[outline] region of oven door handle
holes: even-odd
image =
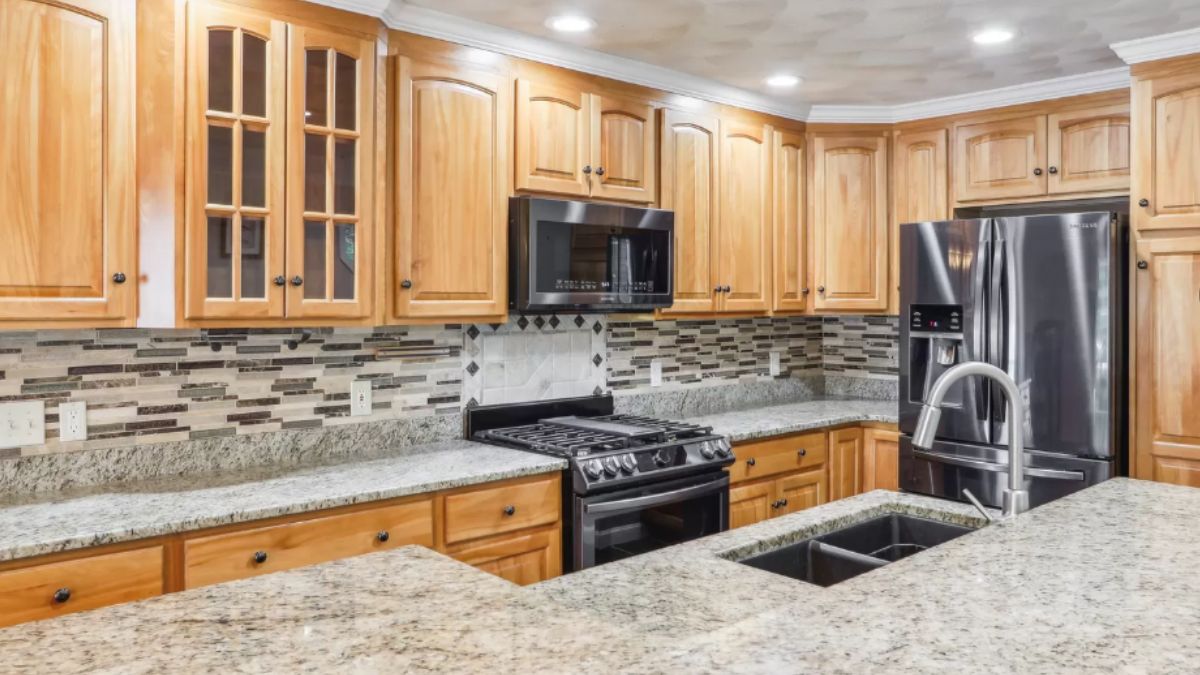
[[[655,507],[674,502],[703,496],[729,488],[729,476],[723,476],[717,480],[664,493],[609,502],[603,502],[585,505],[584,509],[587,514],[596,515]]]
[[[914,457],[922,459],[940,462],[957,466],[998,473],[1008,473],[1008,465],[960,457],[947,454],[918,450],[914,450]],[[1026,476],[1032,477],[1076,481],[1081,481],[1085,480],[1084,472],[1076,470],[1061,470],[1030,467],[1027,464],[1023,471]]]

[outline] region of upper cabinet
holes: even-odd
[[[1139,73],[1133,84],[1134,127],[1133,184],[1131,195],[1133,223],[1140,231],[1200,227],[1200,70],[1195,59],[1186,59],[1150,72]]]
[[[889,297],[889,313],[899,313],[899,227],[905,223],[946,220],[950,216],[948,190],[948,152],[947,129],[940,128],[927,130],[902,130],[895,132],[893,147],[893,211],[889,246],[891,275],[888,283]]]
[[[817,310],[884,311],[888,305],[888,138],[882,133],[853,135],[816,133],[809,136],[812,172],[811,219],[813,272],[816,290],[812,307]]]
[[[372,284],[371,256],[358,253],[372,250],[374,77],[373,43],[363,39],[286,23],[266,15],[214,2],[193,2],[188,4],[187,61],[186,231],[185,316],[189,319],[249,320],[291,318],[362,319],[369,315]]]
[[[976,201],[1028,197],[1045,194],[1047,186],[1046,167],[1046,119],[1043,114],[1000,121],[958,124],[955,129],[956,197],[958,201]]]
[[[773,207],[774,229],[774,310],[782,312],[796,312],[808,309],[810,297],[806,206],[805,202],[807,161],[804,133],[775,129],[772,146],[774,175]]]
[[[511,78],[499,74],[400,58],[396,121],[397,155],[395,200],[394,273],[391,279],[392,317],[476,317],[504,315],[507,301],[507,224],[510,144]]]
[[[134,74],[135,6],[124,0],[6,0],[0,4],[0,40],[9,56],[0,66],[4,95],[0,102],[0,153],[4,165],[0,175],[0,211],[6,219],[0,230],[0,320],[9,326],[134,325],[138,284],[135,199],[135,105]]]
[[[1096,108],[1050,114],[1047,118],[1048,132],[1048,192],[1053,195],[1095,191],[1128,190],[1130,183],[1130,112],[1127,103]]]
[[[727,312],[750,312],[765,311],[770,308],[771,258],[771,155],[772,129],[769,125],[725,119],[720,122],[721,140],[719,222],[716,239],[718,255],[718,282],[721,287],[719,310]]]
[[[654,107],[646,102],[589,93],[568,83],[520,79],[517,83],[515,131],[516,189],[569,196],[651,203],[656,200],[655,141]]]
[[[717,310],[718,252],[715,248],[720,188],[718,183],[720,154],[719,123],[716,117],[665,109],[662,114],[661,171],[661,208],[674,211],[675,258],[674,271],[674,304],[663,313],[707,313]]]

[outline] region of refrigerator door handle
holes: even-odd
[[[998,236],[993,244],[993,248],[989,290],[989,344],[987,361],[1008,373],[1007,333],[1009,318],[1008,285],[1006,278],[1008,272],[1006,240]],[[991,399],[996,403],[992,408],[992,419],[1002,424],[1006,419],[1007,404],[998,385],[988,384],[991,389]]]
[[[998,473],[1008,473],[1008,464],[1000,464],[955,456],[947,454],[914,449],[913,455],[918,458],[963,467]],[[1076,481],[1085,481],[1084,472],[1076,470],[1064,470],[1030,467],[1026,465],[1024,469],[1024,474],[1029,477]]]
[[[990,340],[988,335],[989,325],[987,311],[988,293],[984,291],[990,278],[993,253],[991,237],[987,234],[991,224],[981,229],[979,248],[981,259],[975,268],[975,277],[972,281],[972,288],[974,308],[974,324],[972,352],[978,360],[989,362],[989,357],[987,351]],[[968,386],[973,388],[977,420],[988,422],[990,415],[988,407],[988,396],[989,386],[983,378],[970,378]]]

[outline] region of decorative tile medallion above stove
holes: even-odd
[[[508,403],[599,394],[605,390],[607,368],[606,347],[607,319],[604,315],[556,314],[552,315],[514,315],[504,324],[475,324],[464,327],[463,372],[463,398],[467,405]]]

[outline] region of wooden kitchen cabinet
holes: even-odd
[[[138,284],[135,164],[135,6],[123,0],[6,0],[0,4],[0,40],[9,56],[0,66],[0,146],[5,168],[0,175],[0,210],[6,218],[0,232],[0,321],[7,327],[130,326],[136,321]]]
[[[671,307],[662,311],[663,315],[714,312],[718,304],[718,260],[721,253],[716,246],[716,233],[718,226],[720,188],[718,184],[720,156],[719,122],[716,117],[669,109],[663,109],[661,139],[661,208],[674,211],[675,253],[674,276],[674,301]]]
[[[716,240],[720,257],[718,263],[718,283],[723,287],[719,297],[718,311],[735,313],[764,312],[770,309],[771,269],[771,154],[772,128],[768,125],[723,118],[720,123],[720,174],[719,223]]]
[[[556,476],[531,481],[527,480],[451,493],[445,496],[444,527],[444,540],[447,544],[554,523],[561,518],[560,478]]]
[[[889,313],[899,314],[899,227],[905,223],[947,220],[950,216],[947,130],[942,128],[923,130],[901,130],[895,132],[893,142],[893,213],[889,241]]]
[[[828,474],[822,467],[817,469],[788,475],[776,481],[776,491],[778,502],[778,515],[784,515],[796,512],[823,504],[828,501]]]
[[[517,81],[515,129],[516,190],[580,197],[650,203],[656,200],[655,141],[654,107],[646,102],[591,93],[565,81],[544,81],[522,78]]]
[[[1115,190],[1128,190],[1130,186],[1130,109],[1127,103],[1054,113],[1047,116],[1048,136],[1048,193],[1052,195]]]
[[[1200,395],[1200,236],[1167,239],[1143,239],[1137,246],[1138,269],[1135,273],[1135,348],[1131,373],[1133,384],[1134,443],[1132,475],[1139,478],[1200,487]]]
[[[511,93],[512,81],[508,76],[456,66],[416,61],[399,58],[396,123],[397,153],[395,200],[396,225],[393,237],[393,268],[390,280],[392,319],[504,316],[507,308],[507,260]]]
[[[198,0],[187,4],[187,106],[186,121],[184,318],[197,320],[364,319],[371,313],[374,192],[374,42],[355,36],[284,22],[264,13],[213,1]]]
[[[738,484],[730,486],[729,507],[729,527],[733,529],[757,523],[776,515],[774,505],[776,498],[775,480],[766,480],[744,484]]]
[[[1038,114],[995,121],[958,123],[954,129],[956,200],[962,202],[996,200],[1039,196],[1047,193],[1046,152],[1046,115]]]
[[[1186,57],[1165,62],[1144,65],[1134,69],[1133,95],[1133,144],[1131,204],[1133,226],[1140,231],[1200,228],[1200,57]]]
[[[164,553],[161,544],[105,554],[47,563],[0,572],[0,627],[31,621],[51,618],[70,613],[153,597],[164,592]]]
[[[783,473],[812,469],[822,466],[827,461],[827,441],[825,432],[807,433],[781,436],[745,444],[738,445],[735,452],[736,461],[728,468],[731,481],[735,483],[747,480],[754,480]]]
[[[811,200],[814,280],[817,286],[813,306],[815,310],[884,311],[888,304],[888,139],[885,135],[876,133],[857,135],[816,133],[809,136],[812,193]]]
[[[738,445],[734,451],[736,461],[727,470],[730,476],[730,528],[739,527],[825,503],[828,499],[827,454],[827,438],[825,432],[812,432],[776,437]]]
[[[863,455],[864,433],[862,428],[854,427],[833,430],[829,432],[828,446],[829,450],[828,470],[830,487],[830,499],[835,500],[853,496],[861,492],[863,484]]]
[[[899,491],[899,431],[869,428],[863,431],[862,492],[878,489]]]
[[[458,560],[518,585],[528,585],[556,577],[562,574],[562,534],[559,526],[530,531],[526,530],[516,534],[478,540],[448,549],[447,554]]]
[[[805,199],[807,158],[804,134],[796,131],[774,130],[772,147],[773,158],[774,280],[773,307],[776,312],[802,312],[808,309],[811,295],[808,259],[807,216]]]

